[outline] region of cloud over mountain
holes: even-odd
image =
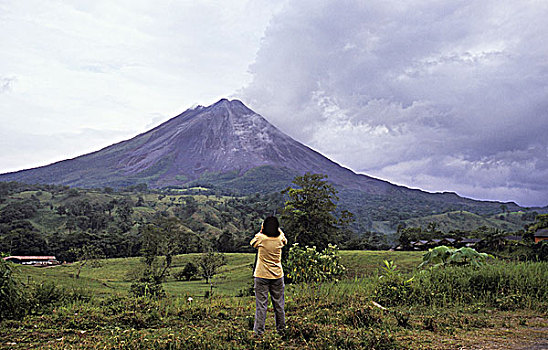
[[[308,1],[290,2],[271,20],[255,62],[250,69],[254,79],[242,92],[245,100],[259,113],[266,115],[284,131],[354,170],[406,185],[433,191],[450,190],[466,196],[484,199],[514,200],[524,205],[548,205],[548,64],[548,46],[544,41],[548,29],[548,3],[536,1],[458,1],[448,2],[426,1]]]

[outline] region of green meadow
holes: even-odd
[[[347,276],[340,281],[318,284],[286,285],[287,330],[282,336],[274,331],[273,314],[269,308],[266,332],[260,340],[253,336],[254,297],[244,292],[251,284],[254,255],[242,253],[226,254],[227,263],[212,280],[213,295],[205,297],[211,286],[202,280],[176,281],[171,275],[164,284],[167,296],[160,299],[142,297],[136,298],[128,295],[132,277],[142,266],[139,258],[104,259],[97,268],[87,264],[81,267],[80,278],[75,278],[79,263],[48,268],[40,268],[17,266],[16,275],[28,287],[57,298],[59,302],[34,310],[19,320],[3,320],[0,324],[0,348],[11,349],[481,349],[541,349],[548,346],[548,264],[541,262],[518,262],[492,261],[481,268],[463,267],[416,270],[422,258],[422,252],[362,251],[341,251],[341,261],[347,268]],[[175,256],[172,275],[189,261],[197,261],[198,253]],[[390,271],[382,268],[384,259],[394,261],[396,268]],[[36,288],[52,282],[57,286],[53,289]]]
[[[87,290],[96,298],[102,298],[114,295],[128,295],[132,282],[139,271],[143,266],[139,257],[131,258],[118,258],[99,260],[98,268],[87,264],[81,267],[80,277],[75,279],[80,262],[47,268],[38,268],[26,266],[19,266],[20,281],[37,283],[54,282],[61,286],[71,288],[79,288]],[[401,271],[410,272],[421,262],[422,252],[355,251],[341,251],[341,261],[347,269],[347,276],[352,278],[356,277],[373,276],[377,274],[383,260],[392,260],[400,267]],[[235,296],[252,283],[252,278],[255,255],[250,253],[225,253],[228,262],[212,280],[214,293],[223,296]],[[171,273],[163,285],[168,295],[172,297],[187,296],[202,297],[211,288],[204,280],[178,281],[171,277],[188,262],[196,262],[201,254],[197,253],[174,256]]]

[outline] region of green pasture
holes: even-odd
[[[137,257],[131,258],[119,258],[99,260],[99,267],[93,267],[90,262],[81,267],[80,277],[76,278],[80,262],[48,268],[41,268],[26,266],[19,266],[20,277],[24,283],[32,282],[36,283],[53,282],[58,285],[67,288],[80,288],[88,290],[96,297],[100,298],[113,295],[127,295],[133,281],[143,267],[141,260]],[[421,262],[422,252],[370,251],[341,251],[341,261],[347,268],[347,274],[349,278],[371,276],[377,274],[383,260],[393,260],[402,272],[410,272]],[[250,253],[226,253],[227,263],[212,280],[213,289],[215,293],[227,296],[234,296],[239,294],[240,290],[245,289],[252,283],[252,277],[255,255]],[[172,296],[184,296],[201,297],[212,287],[203,280],[177,281],[170,275],[164,284],[165,291]],[[201,254],[186,254],[174,257],[172,270],[172,274],[182,269],[187,262],[197,262]]]
[[[202,298],[211,287],[202,280],[176,281],[170,276],[164,285],[168,298],[127,297],[132,280],[143,266],[139,258],[105,259],[98,268],[89,263],[81,267],[80,278],[75,278],[80,263],[47,268],[16,266],[17,276],[25,283],[53,282],[59,287],[93,296],[91,300],[70,298],[30,312],[23,318],[0,321],[0,349],[296,349],[435,349],[478,348],[539,349],[548,344],[545,334],[548,320],[548,271],[546,262],[519,262],[496,260],[479,268],[471,266],[453,266],[437,269],[414,270],[422,258],[422,252],[362,251],[340,251],[342,263],[347,266],[348,277],[336,282],[288,285],[286,289],[286,331],[281,335],[274,332],[274,319],[270,310],[267,319],[267,331],[262,339],[253,337],[254,296],[235,297],[240,290],[250,286],[254,254],[236,253],[226,254],[228,263],[213,280],[214,298]],[[175,256],[173,271],[181,270],[188,261],[197,261],[199,253]],[[392,260],[397,267],[396,271],[381,270],[382,260]],[[29,291],[40,290],[34,285]]]

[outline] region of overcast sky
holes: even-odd
[[[208,105],[223,97],[238,98],[288,134],[352,170],[411,187],[432,191],[452,191],[469,198],[514,201],[525,206],[548,205],[548,4],[547,0],[356,1],[334,0],[256,1],[232,0],[206,1],[0,1],[0,172],[20,170],[80,155],[139,134],[197,104]]]

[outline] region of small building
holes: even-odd
[[[544,240],[548,240],[548,228],[544,228],[544,229],[537,230],[534,234],[534,239],[535,243],[537,243]]]
[[[416,250],[420,251],[425,250],[428,248],[427,243],[428,245],[428,241],[426,240],[421,240],[417,241],[414,241],[410,242],[410,247],[411,245],[412,250]]]
[[[503,237],[505,240],[509,241],[513,241],[518,242],[523,240],[523,237],[521,236],[512,235]]]
[[[6,261],[9,261],[14,263],[26,265],[41,266],[46,266],[55,265],[59,264],[55,256],[10,256],[2,258]]]
[[[457,240],[453,238],[445,237],[444,238],[435,240],[431,240],[434,241],[435,241],[436,246],[444,245],[445,246],[454,246],[457,242]]]
[[[461,240],[460,239],[459,246],[462,247],[474,247],[475,245],[481,241],[481,239],[475,238],[465,238]]]

